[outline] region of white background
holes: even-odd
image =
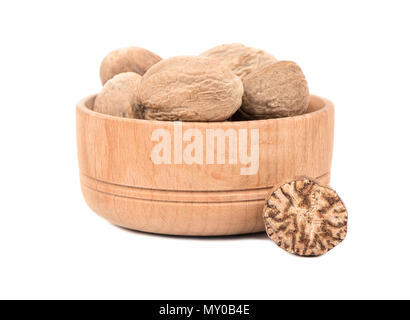
[[[137,298],[141,299],[174,298],[280,299],[289,298],[410,298],[410,209],[409,200],[410,62],[409,35],[410,25],[408,1],[161,1],[72,1],[2,1],[0,5],[0,139],[1,143],[0,168],[0,298]],[[75,139],[75,105],[79,99],[100,90],[99,65],[104,55],[115,48],[134,45],[147,48],[165,58],[177,55],[199,54],[217,44],[237,42],[267,50],[279,59],[294,60],[301,66],[308,80],[311,92],[331,99],[336,105],[336,129],[332,184],[347,205],[350,216],[348,237],[342,245],[320,258],[299,258],[283,252],[263,234],[222,238],[184,238],[152,235],[128,231],[115,227],[93,213],[86,205],[80,191]]]

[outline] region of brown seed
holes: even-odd
[[[309,102],[309,91],[305,77],[300,68],[296,63],[289,61],[279,61],[256,71],[244,78],[243,82],[244,88],[243,104],[240,110],[254,119],[264,119],[293,116],[302,114],[307,110]]]
[[[96,98],[94,106],[94,111],[114,116],[130,118],[141,118],[141,115],[137,101],[137,93],[141,78],[139,74],[131,72],[122,73],[115,76],[106,83],[101,91]]]
[[[149,69],[142,78],[140,88],[139,97],[144,119],[164,120],[173,121],[179,120],[184,121],[223,121],[227,119],[238,110],[242,102],[243,88],[242,81],[232,71],[210,59],[202,57],[176,57],[164,60]]]
[[[130,47],[118,49],[108,54],[103,60],[100,67],[100,77],[103,85],[109,80],[117,74],[127,72],[134,72],[143,75],[151,66],[155,64],[161,60],[161,58],[155,54],[145,49],[137,47]]]
[[[342,201],[334,190],[320,185],[308,178],[298,178],[293,181],[284,184],[279,187],[275,187],[266,202],[263,212],[263,216],[267,233],[270,239],[274,241],[277,245],[290,253],[305,256],[320,256],[333,248],[344,240],[347,232],[347,227],[348,215],[345,207]]]
[[[277,61],[272,55],[262,50],[244,46],[243,44],[235,43],[231,44],[226,44],[217,46],[201,54],[201,56],[212,58],[216,60],[231,69],[235,74],[243,79],[246,76],[255,70],[263,67]]]

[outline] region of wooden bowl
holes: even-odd
[[[292,177],[302,175],[315,178],[323,184],[329,184],[333,145],[334,109],[331,101],[312,95],[308,112],[304,115],[285,118],[253,121],[201,123],[197,122],[174,122],[131,119],[109,116],[92,111],[95,96],[90,96],[80,101],[77,106],[77,141],[82,193],[91,209],[114,224],[136,230],[163,234],[209,236],[252,233],[264,230],[262,211],[265,199],[274,184]],[[213,134],[222,135],[222,140],[211,139]],[[223,138],[226,133],[231,140]],[[225,157],[222,151],[225,144]]]

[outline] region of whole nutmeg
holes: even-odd
[[[115,76],[106,83],[101,91],[96,98],[94,106],[94,111],[114,116],[130,118],[141,118],[141,114],[139,108],[137,98],[137,93],[141,78],[139,74],[131,72],[122,73]]]
[[[161,61],[148,70],[142,77],[139,94],[139,100],[144,119],[164,120],[173,121],[179,120],[184,121],[223,121],[227,119],[238,110],[242,102],[243,86],[241,79],[234,74],[231,70],[210,59],[202,57],[186,56],[182,57],[176,57]]]
[[[155,64],[161,60],[161,58],[155,54],[145,49],[137,47],[128,47],[115,50],[108,54],[103,60],[100,67],[100,76],[102,84],[105,84],[108,80],[112,78],[117,74],[127,72],[134,72],[143,75],[151,66]]]
[[[304,75],[301,69],[296,63],[289,61],[279,61],[261,69],[257,70],[243,79],[244,89],[243,103],[240,110],[245,114],[254,119],[264,119],[293,116],[302,114],[307,110],[310,97],[307,83]]]
[[[235,74],[243,79],[246,76],[255,70],[263,67],[277,61],[272,55],[262,50],[244,46],[244,44],[234,43],[232,44],[225,44],[217,46],[201,54],[202,56],[214,59],[231,69]]]

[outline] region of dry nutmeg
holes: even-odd
[[[245,46],[239,43],[234,43],[232,44],[225,44],[217,46],[201,54],[202,56],[214,59],[231,69],[234,73],[242,79],[253,71],[277,61],[274,57],[265,51]]]
[[[115,76],[106,83],[101,91],[96,98],[94,106],[94,111],[114,116],[130,118],[141,118],[141,115],[137,101],[137,93],[141,78],[139,74],[131,72],[122,73]]]
[[[274,188],[265,205],[263,215],[267,234],[278,246],[290,253],[303,256],[318,256],[323,254],[330,250],[340,243],[345,239],[347,231],[347,223],[348,217],[346,209],[342,201],[334,190],[318,184],[311,179],[302,177],[289,182]]]
[[[280,61],[255,71],[243,79],[244,89],[243,103],[241,109],[242,112],[254,119],[263,119],[283,117],[294,116],[302,114],[307,110],[309,103],[309,92],[307,83],[304,74],[298,65],[291,61]]]
[[[161,61],[149,69],[142,78],[139,93],[139,101],[144,119],[176,121],[223,121],[227,119],[238,110],[242,102],[243,88],[242,81],[229,69],[210,59],[202,57],[186,56],[182,57],[176,57]]]
[[[127,72],[134,72],[143,75],[151,66],[155,64],[161,60],[161,58],[155,54],[145,49],[137,47],[128,47],[115,50],[108,54],[103,60],[100,67],[100,77],[103,85],[117,74]]]

